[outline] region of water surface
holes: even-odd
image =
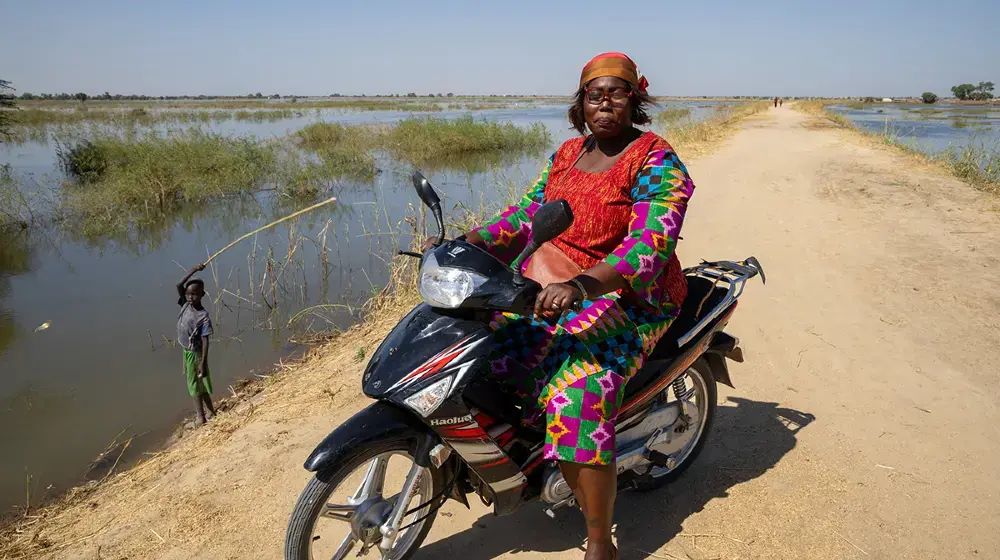
[[[858,126],[873,132],[894,134],[907,143],[929,154],[935,154],[954,148],[964,147],[971,143],[994,149],[1000,149],[1000,107],[963,105],[923,105],[884,103],[865,104],[863,109],[850,108],[843,105],[834,105],[831,109],[845,116]]]

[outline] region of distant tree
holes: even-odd
[[[453,97],[454,95],[454,94],[450,92],[445,95],[448,97]]]
[[[36,99],[36,96],[29,92],[24,92],[20,97],[21,100],[32,100]]]
[[[411,92],[406,94],[406,97],[411,97],[413,98],[417,97],[417,94],[413,92]]]
[[[968,100],[976,88],[973,84],[961,84],[950,88],[956,98],[960,100]]]
[[[921,97],[924,103],[929,104],[937,103],[938,97],[935,93],[931,92],[924,92]]]
[[[0,139],[9,135],[9,128],[13,121],[13,114],[12,110],[16,108],[14,94],[9,92],[15,91],[10,82],[0,78]]]
[[[970,97],[975,100],[979,100],[982,101],[994,98],[992,92],[994,88],[994,82],[979,82]]]
[[[89,97],[86,93],[81,93],[74,94],[73,98],[74,98],[80,101],[81,103],[85,103],[86,101]]]
[[[271,96],[269,96],[273,99],[280,99],[281,96],[280,95],[276,93]]]
[[[110,93],[106,91],[101,97],[102,99],[106,100],[110,100],[112,97]]]
[[[258,92],[253,96],[258,99],[264,98],[263,97],[262,93]]]
[[[293,103],[297,103],[297,97],[295,96],[293,96],[290,102]]]

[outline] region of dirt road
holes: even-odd
[[[714,154],[688,163],[697,186],[680,248],[682,259],[759,257],[770,282],[750,284],[729,330],[742,339],[748,361],[731,369],[737,389],[721,388],[722,405],[707,450],[687,474],[671,487],[646,495],[622,494],[617,507],[617,536],[624,558],[798,558],[819,559],[1000,558],[1000,419],[997,408],[1000,379],[1000,217],[983,197],[964,184],[784,107],[755,118]],[[300,370],[273,382],[252,405],[242,406],[160,456],[98,489],[76,505],[32,528],[52,558],[279,558],[287,514],[308,477],[300,464],[315,443],[340,420],[360,408],[357,347],[373,348],[389,325],[388,321],[342,339]],[[444,508],[419,558],[581,558],[582,518],[574,511],[550,521],[537,507],[496,519],[481,505],[468,511],[452,502]]]

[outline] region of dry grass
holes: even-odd
[[[767,109],[769,105],[767,101],[760,101],[730,105],[722,105],[717,107],[713,115],[706,119],[672,128],[664,131],[664,135],[681,156],[686,157],[701,155],[720,145],[724,140],[737,130],[740,122]]]

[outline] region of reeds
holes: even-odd
[[[542,123],[534,123],[527,128],[522,128],[509,123],[501,123],[493,121],[477,121],[471,115],[453,120],[426,118],[409,118],[384,132],[382,145],[397,158],[418,165],[432,164],[462,156],[485,153],[520,152],[544,148],[552,142],[547,128]]]
[[[681,121],[690,117],[691,111],[691,107],[667,107],[655,115],[654,120],[655,123],[660,126],[671,126]]]
[[[193,129],[177,134],[150,134],[140,139],[126,139],[113,135],[97,136],[85,142],[59,149],[58,155],[63,168],[75,180],[64,183],[64,207],[71,214],[87,218],[87,226],[101,228],[126,226],[140,214],[160,214],[185,201],[202,201],[222,195],[254,192],[274,166],[275,154],[271,148],[251,138],[228,137]]]

